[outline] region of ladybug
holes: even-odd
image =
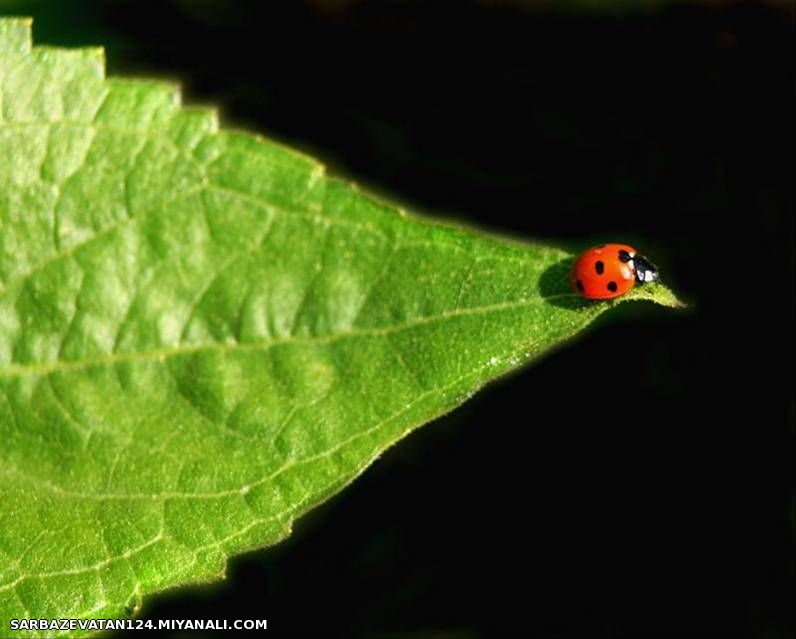
[[[571,272],[571,282],[574,289],[584,297],[590,299],[610,299],[623,295],[633,288],[636,283],[642,284],[658,280],[659,276],[657,268],[630,246],[622,244],[604,244],[585,250],[574,262]]]

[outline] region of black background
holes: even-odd
[[[382,637],[478,637],[495,630],[613,638],[639,632],[735,632],[762,637],[790,637],[794,626],[794,394],[793,389],[794,11],[771,5],[684,4],[590,9],[557,3],[332,2],[66,2],[0,4],[35,15],[37,40],[58,44],[106,44],[111,72],[179,78],[188,103],[219,104],[225,125],[254,129],[319,156],[336,172],[420,210],[578,249],[596,241],[627,241],[648,254],[693,308],[686,314],[639,304],[622,307],[584,337],[509,379],[494,384],[455,412],[421,429],[389,452],[347,490],[297,523],[294,535],[279,546],[232,560],[227,582],[168,593],[147,601],[145,618],[268,618],[270,632],[309,630]]]

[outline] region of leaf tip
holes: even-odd
[[[671,289],[664,285],[659,283],[655,283],[640,287],[636,287],[627,297],[628,301],[636,300],[643,301],[650,301],[663,306],[679,310],[684,310],[690,308],[691,304],[680,299]]]

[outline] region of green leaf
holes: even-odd
[[[181,108],[176,89],[158,83],[104,78],[103,51],[30,48],[30,21],[0,20],[0,550],[0,627],[7,631],[10,618],[118,618],[137,610],[144,595],[180,584],[220,578],[229,555],[273,544],[288,535],[294,519],[348,484],[388,447],[415,428],[457,406],[488,381],[539,356],[579,332],[613,304],[585,302],[570,292],[565,278],[572,257],[558,249],[503,240],[418,219],[325,175],[323,167],[310,158],[253,135],[219,131],[213,112]],[[679,303],[666,287],[641,286],[619,301],[643,298],[674,307]]]

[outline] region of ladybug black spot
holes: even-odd
[[[629,253],[625,250],[620,250],[619,253],[619,258],[621,262],[626,263],[630,261],[631,257]]]
[[[618,288],[618,284],[614,281],[610,281],[607,286],[608,290],[612,292],[616,292]]]
[[[579,291],[583,293],[584,289],[582,282],[580,280],[576,280],[576,285]]]
[[[598,275],[602,275],[604,272],[604,263],[601,261],[597,261],[595,264],[595,269]]]

